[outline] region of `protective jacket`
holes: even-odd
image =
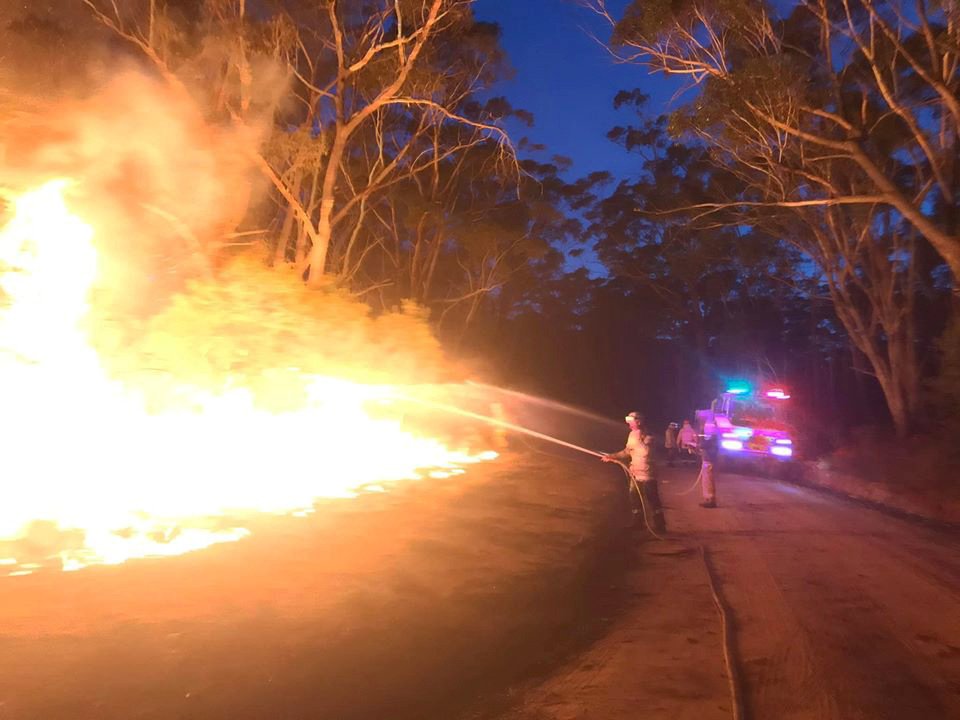
[[[697,443],[697,434],[693,427],[689,425],[685,425],[680,429],[679,436],[679,443],[680,447],[695,447]]]
[[[640,429],[630,431],[624,450],[613,454],[612,457],[629,465],[631,474],[639,483],[651,479],[650,458],[650,450],[649,446],[653,437],[644,435]]]
[[[672,449],[676,448],[677,444],[677,434],[676,429],[672,427],[667,427],[665,434],[665,443],[664,447],[667,449]]]

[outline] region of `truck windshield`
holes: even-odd
[[[744,400],[738,400],[733,403],[732,419],[733,424],[742,426],[751,427],[766,422],[779,419],[779,414],[778,409],[768,403],[756,401]]]

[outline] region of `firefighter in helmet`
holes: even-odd
[[[619,452],[602,456],[603,462],[621,462],[628,466],[632,483],[640,494],[640,499],[647,523],[656,533],[662,533],[666,530],[663,510],[651,461],[651,445],[654,438],[645,432],[643,416],[637,412],[631,412],[625,418],[629,431],[625,448]],[[634,513],[638,512],[639,508],[635,508]]]

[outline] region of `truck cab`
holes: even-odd
[[[791,461],[794,456],[795,430],[789,421],[790,395],[780,386],[769,386],[756,390],[745,384],[732,385],[711,403],[711,408],[697,411],[698,430],[705,435],[718,434],[721,455],[731,458],[763,458],[779,461]]]

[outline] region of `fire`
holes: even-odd
[[[437,440],[408,432],[390,412],[395,389],[277,369],[278,389],[288,373],[307,381],[307,401],[298,411],[273,413],[256,406],[252,389],[236,384],[218,392],[180,383],[168,391],[175,402],[162,411],[150,410],[144,390],[109,377],[88,338],[91,294],[98,278],[97,228],[71,210],[69,180],[56,179],[6,200],[11,217],[0,230],[0,286],[5,304],[0,315],[0,433],[7,501],[0,506],[0,565],[10,574],[23,574],[54,563],[69,571],[95,564],[115,564],[139,557],[176,555],[248,536],[247,520],[262,514],[302,514],[311,512],[318,498],[351,498],[363,492],[382,491],[387,483],[461,474],[466,466],[496,457],[496,453],[453,450]]]

